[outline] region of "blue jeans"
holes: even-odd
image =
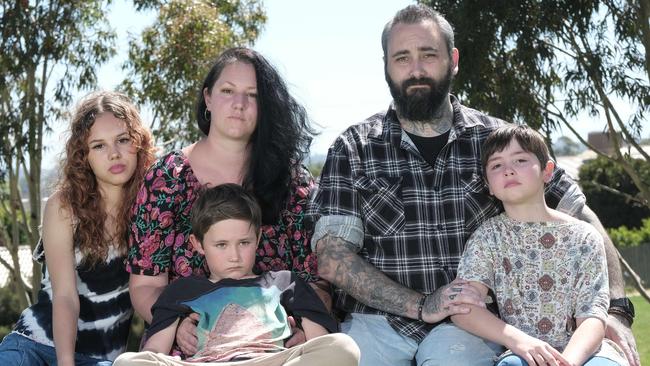
[[[38,343],[28,338],[15,333],[10,333],[5,337],[0,345],[0,365],[25,366],[42,366],[57,365],[56,354],[54,347]],[[111,366],[113,362],[106,360],[102,360],[89,357],[82,354],[75,353],[75,365],[90,366]]]
[[[434,328],[419,345],[414,339],[398,334],[388,323],[385,316],[368,314],[351,313],[341,325],[341,330],[353,338],[359,347],[361,352],[360,366],[377,366],[381,365],[394,366],[412,366],[463,365],[492,366],[498,355],[504,350],[501,346],[475,336],[457,327],[451,323],[443,323]]]
[[[500,359],[495,366],[528,366],[528,363],[522,358],[516,355],[512,354],[508,354]],[[620,366],[618,363],[607,358],[598,356],[594,356],[587,360],[582,366]]]

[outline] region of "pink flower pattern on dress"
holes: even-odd
[[[173,151],[162,157],[147,173],[131,212],[131,220],[129,240],[129,248],[126,267],[130,273],[155,276],[161,273],[168,273],[170,282],[181,276],[187,276],[191,274],[204,275],[208,272],[203,256],[195,250],[189,242],[189,235],[191,231],[190,216],[191,208],[200,185],[191,167],[188,159],[179,151]],[[318,279],[315,255],[311,252],[310,243],[313,227],[306,222],[306,206],[309,201],[309,195],[314,187],[313,176],[303,167],[299,165],[291,183],[291,193],[286,206],[276,224],[263,226],[261,238],[257,252],[256,272],[272,270],[291,270],[306,281],[314,281]]]

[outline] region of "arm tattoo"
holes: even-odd
[[[438,290],[440,291],[436,291],[427,296],[423,308],[423,312],[429,313],[434,314],[432,313],[437,313],[441,311],[442,301],[442,288]],[[446,310],[448,309],[443,309]]]
[[[357,247],[352,243],[338,237],[327,235],[317,242],[317,256],[320,275],[359,301],[374,308],[393,314],[417,319],[417,304],[421,296],[418,292],[405,287],[389,278],[370,263],[361,258],[357,253]]]

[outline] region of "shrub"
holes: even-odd
[[[607,186],[633,197],[637,196],[639,191],[625,171],[617,164],[602,157],[585,162],[579,169],[579,180],[582,189],[587,198],[587,204],[598,216],[606,228],[617,228],[624,225],[629,228],[636,228],[642,226],[642,219],[650,216],[650,208],[634,200],[629,200],[624,196],[604,189],[598,185]],[[638,159],[630,159],[630,162],[643,181],[650,182],[650,164],[644,160]]]
[[[9,332],[13,327],[15,323],[20,315],[22,310],[20,307],[19,302],[17,294],[13,291],[12,286],[7,286],[0,289],[0,333],[3,333],[4,331],[3,327],[8,328]]]
[[[622,226],[618,228],[608,229],[608,233],[614,244],[618,247],[626,247],[637,246],[645,244],[650,244],[650,218],[642,219],[642,226],[637,229],[630,229],[626,226]]]

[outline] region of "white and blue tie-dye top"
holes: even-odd
[[[75,250],[77,287],[79,298],[79,316],[77,324],[77,336],[75,352],[94,358],[112,360],[125,351],[132,316],[133,312],[128,291],[128,274],[124,268],[124,256],[117,255],[117,250],[110,248],[106,261],[97,264],[92,267],[82,262],[82,256],[79,250]],[[36,303],[23,311],[13,331],[42,344],[54,347],[52,323],[52,287],[41,241],[34,250],[34,259],[43,265],[41,286]]]

